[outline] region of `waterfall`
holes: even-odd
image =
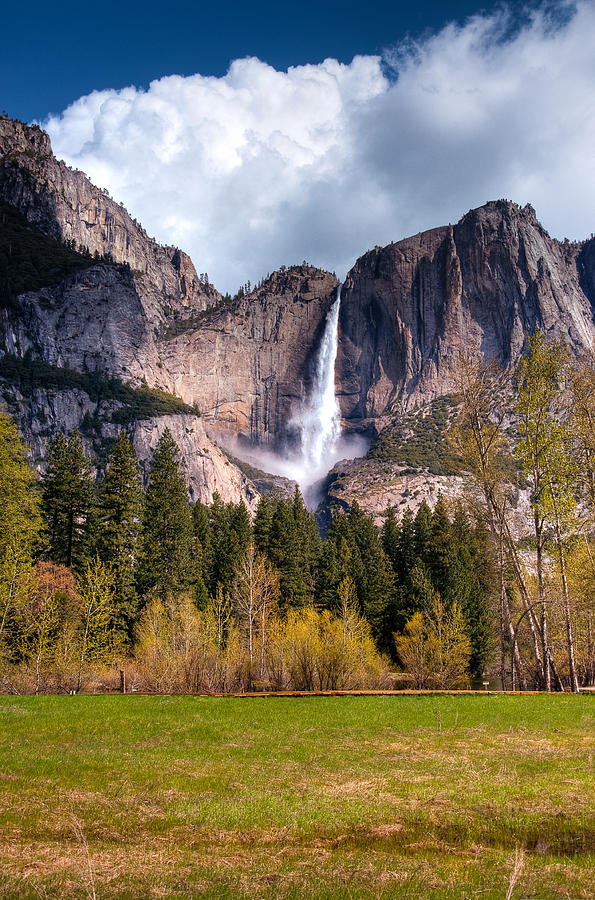
[[[306,471],[314,475],[318,473],[323,463],[332,456],[341,433],[340,411],[335,392],[335,367],[338,345],[338,324],[341,296],[341,284],[337,289],[336,298],[327,315],[324,332],[317,359],[315,383],[308,405],[303,411],[300,417],[301,433],[301,453]]]
[[[290,424],[300,434],[299,445],[282,456],[262,450],[254,451],[249,457],[243,456],[250,463],[269,472],[293,479],[299,484],[307,504],[311,509],[315,509],[324,496],[323,479],[340,459],[352,459],[367,452],[369,441],[360,435],[342,435],[340,411],[335,392],[335,368],[338,346],[338,328],[342,285],[338,285],[335,299],[327,314],[320,346],[318,351],[313,388],[310,396],[292,416]]]

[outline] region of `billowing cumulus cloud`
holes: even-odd
[[[347,66],[332,59],[279,72],[256,59],[235,60],[225,77],[169,76],[153,82],[146,91],[132,87],[91,93],[44,123],[57,155],[84,171],[130,210],[158,240],[182,247],[221,290],[234,290],[249,278],[252,282],[281,265],[307,260],[343,275],[364,250],[458,218],[469,208],[500,197],[534,205],[545,227],[555,236],[582,239],[595,229],[595,3],[585,0],[573,6],[557,7],[556,21],[543,12],[533,14],[523,28],[513,29],[505,11],[489,17],[474,17],[462,27],[451,25],[422,42],[388,49],[383,57],[357,57]]]

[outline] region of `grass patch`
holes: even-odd
[[[111,414],[110,420],[117,424],[126,424],[130,422],[165,415],[188,414],[199,415],[198,409],[187,404],[179,398],[159,389],[146,386],[134,387],[108,375],[96,372],[86,373],[51,365],[41,360],[32,358],[29,354],[24,357],[18,357],[8,354],[0,358],[0,379],[16,387],[23,396],[30,397],[35,389],[45,389],[66,390],[77,389],[86,393],[93,402],[112,401],[123,405]]]
[[[433,696],[421,697],[262,698],[253,700],[191,697],[0,697],[0,896],[88,896],[93,886],[100,897],[321,897],[332,898],[421,897],[504,897],[517,868],[513,897],[590,897],[595,891],[592,873],[593,817],[589,780],[592,775],[592,698],[583,696]]]

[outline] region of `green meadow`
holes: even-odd
[[[0,696],[0,897],[335,898],[591,898],[595,896],[593,758],[593,696],[428,695],[421,696],[274,698],[241,699],[182,696],[112,696]]]

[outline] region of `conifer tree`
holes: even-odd
[[[210,586],[210,593],[214,595],[218,584],[222,585],[225,591],[230,591],[234,580],[238,563],[251,543],[252,531],[249,513],[242,499],[237,505],[232,502],[224,504],[219,495],[215,492],[209,512],[212,546],[212,565]]]
[[[193,526],[186,481],[178,460],[178,448],[170,432],[166,427],[158,442],[150,469],[145,501],[138,579],[138,587],[142,594],[153,592],[162,597],[179,593],[196,582],[196,568],[193,556]]]
[[[199,580],[199,587],[197,599],[202,607],[202,600],[207,597],[212,579],[213,561],[213,540],[208,507],[198,499],[193,508],[192,513],[197,571],[197,576]]]
[[[315,595],[315,604],[322,609],[334,610],[337,604],[338,589],[341,579],[337,547],[334,541],[326,539],[322,544],[316,576]]]
[[[299,607],[304,605],[308,598],[308,587],[306,581],[307,572],[305,572],[300,550],[300,539],[292,502],[281,498],[277,500],[270,531],[269,559],[279,573],[283,604],[287,607]]]
[[[114,590],[114,608],[116,612],[116,626],[129,632],[138,606],[134,572],[138,549],[142,520],[143,494],[140,481],[140,470],[135,451],[126,433],[121,431],[108,458],[106,475],[99,492],[98,517],[99,531],[97,545],[100,559],[111,567]]]
[[[398,556],[397,575],[401,571],[406,574],[411,569],[415,562],[416,554],[415,531],[415,524],[413,514],[411,510],[407,508],[404,513],[402,518],[398,548]]]
[[[348,523],[348,541],[350,537],[354,563],[352,577],[356,585],[362,612],[370,624],[373,635],[381,650],[389,650],[392,646],[392,637],[395,608],[395,581],[390,562],[382,547],[379,533],[371,517],[362,511],[358,503],[354,502],[347,517]]]
[[[414,525],[415,545],[415,555],[426,564],[428,561],[430,544],[432,537],[432,513],[427,503],[423,501],[419,508],[415,517]]]
[[[60,432],[49,447],[47,468],[43,481],[43,510],[48,526],[48,555],[55,562],[82,573],[89,551],[89,540],[94,498],[92,467],[85,455],[79,432],[75,431],[68,439]]]
[[[259,552],[268,556],[270,549],[270,538],[274,509],[272,501],[268,495],[263,494],[260,498],[256,511],[253,528],[254,532],[254,543],[256,548]]]
[[[401,531],[397,519],[396,511],[394,506],[387,508],[385,512],[385,521],[382,528],[381,536],[383,548],[396,574],[396,570],[399,553],[399,542]]]
[[[268,556],[280,575],[283,600],[286,606],[299,607],[313,600],[321,544],[317,525],[313,515],[306,509],[300,492],[297,487],[292,499],[276,498],[273,504],[268,531]],[[261,532],[263,527],[259,521],[258,526]]]

